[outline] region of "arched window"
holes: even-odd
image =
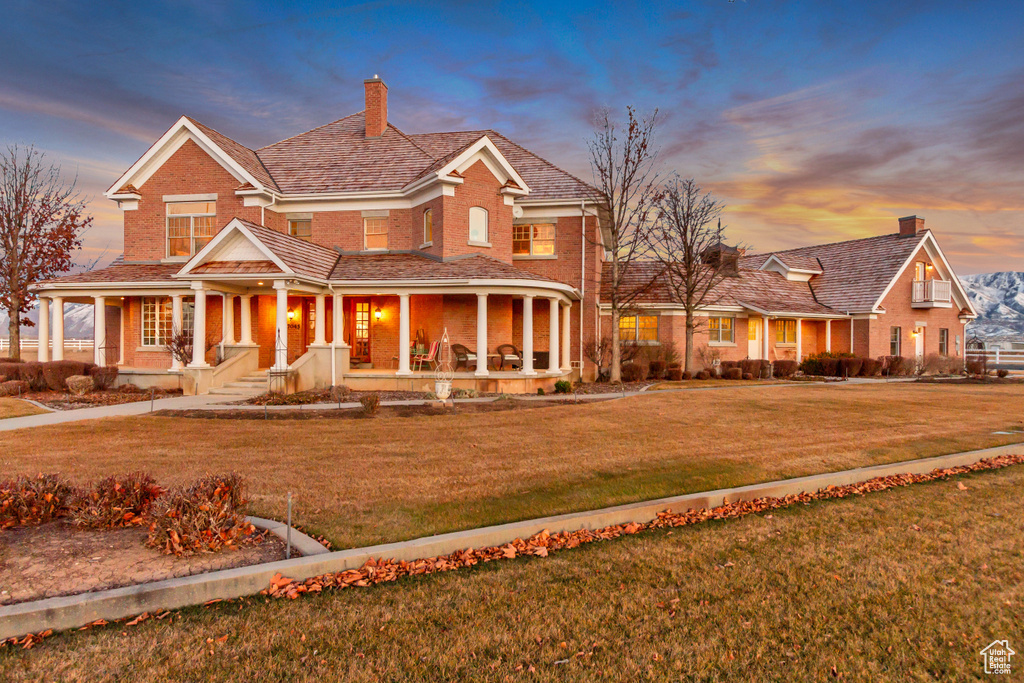
[[[423,218],[423,240],[424,244],[428,244],[432,243],[433,226],[432,223],[432,210],[428,208],[424,211]]]
[[[469,243],[487,244],[488,240],[488,214],[487,210],[481,207],[471,207],[469,213]]]

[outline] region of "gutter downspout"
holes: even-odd
[[[331,353],[331,384],[332,390],[336,385],[336,348],[337,316],[338,312],[336,308],[337,301],[333,284],[328,283],[328,287],[332,294],[332,340],[330,345]]]
[[[585,200],[581,200],[581,285],[580,289],[581,295],[581,308],[579,328],[579,348],[580,380],[582,382],[584,365],[583,342],[584,311],[585,303],[586,257],[587,246],[586,231],[586,223]]]

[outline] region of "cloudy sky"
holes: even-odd
[[[97,220],[86,239],[86,257],[109,260],[121,252],[120,212],[100,194],[182,114],[186,113],[253,148],[264,145],[362,109],[362,79],[379,73],[389,85],[390,120],[406,132],[495,128],[584,179],[591,178],[585,146],[595,108],[659,110],[660,162],[665,171],[694,177],[728,203],[725,220],[734,239],[767,250],[895,232],[899,215],[924,215],[960,274],[1024,268],[1024,2],[876,1],[767,2],[755,0],[656,3],[448,2],[330,4],[189,1],[94,3],[7,0],[0,32],[0,144],[35,144],[77,178]]]

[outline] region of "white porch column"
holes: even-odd
[[[798,363],[802,360],[802,319],[796,318],[796,359]]]
[[[105,297],[98,296],[94,298],[94,364],[101,366],[105,366],[105,353],[103,348],[106,344],[105,307]]]
[[[125,315],[126,311],[125,298],[121,297],[119,308],[119,356],[117,364],[120,365],[124,365],[125,361],[125,348],[126,322]]]
[[[769,319],[767,315],[763,315],[762,318],[762,360],[769,360],[770,347],[769,342]]]
[[[826,319],[825,335],[826,351],[831,353],[831,319]]]
[[[275,361],[273,369],[278,370],[286,370],[288,366],[287,298],[288,294],[286,281],[274,281],[274,288],[276,292],[276,307],[275,350]]]
[[[560,368],[558,341],[559,341],[559,300],[556,298],[549,298],[549,355],[548,372],[557,372]]]
[[[565,372],[571,371],[571,344],[570,339],[571,317],[571,305],[562,305],[561,342],[561,369]]]
[[[344,346],[345,342],[344,337],[344,295],[339,294],[335,294],[334,299],[332,315],[332,338],[335,346]]]
[[[852,317],[850,320],[850,353],[854,355],[854,320]]]
[[[533,309],[534,295],[527,295],[523,297],[523,362],[522,373],[526,375],[535,375],[533,364],[534,345],[533,334]]]
[[[247,294],[240,297],[240,344],[245,345],[253,345],[251,322],[251,303],[252,295]]]
[[[487,364],[487,354],[488,344],[487,329],[488,299],[487,294],[477,294],[477,314],[476,345],[477,363],[475,375],[477,376],[484,377],[489,375]]]
[[[326,345],[325,328],[326,302],[324,294],[317,294],[315,301],[315,333],[313,345],[321,346]]]
[[[172,334],[179,334],[184,331],[183,322],[182,295],[175,294],[171,296],[172,304]],[[181,362],[177,357],[172,357],[172,370],[177,370],[181,368]]]
[[[399,347],[399,364],[397,375],[402,376],[411,375],[410,366],[410,309],[409,294],[399,294],[400,304]]]
[[[49,298],[39,297],[38,340],[38,361],[46,363],[49,359]]]
[[[60,297],[53,297],[52,302],[53,327],[52,332],[52,360],[64,360],[64,324],[63,299]]]
[[[193,282],[192,287],[194,291],[193,330],[192,361],[187,367],[200,368],[209,367],[205,359],[206,351],[206,292],[202,282]]]
[[[222,345],[235,345],[234,328],[234,295],[226,293],[222,296]]]

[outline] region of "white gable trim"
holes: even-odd
[[[454,184],[461,184],[465,181],[459,176],[467,169],[478,161],[482,161],[493,175],[502,183],[512,179],[520,188],[503,188],[504,193],[519,195],[527,195],[531,190],[523,179],[487,136],[483,136],[438,170],[406,186],[402,191],[407,193],[437,181]],[[452,176],[453,171],[459,175]]]
[[[136,187],[140,187],[187,141],[191,139],[240,182],[248,182],[260,189],[265,189],[261,183],[236,162],[186,117],[182,116],[162,137],[103,194],[109,198],[114,199],[127,196],[115,192],[129,182]]]
[[[959,300],[960,309],[967,308],[973,317],[977,317],[977,312],[961,283],[949,264],[932,232],[927,231],[917,246],[911,253],[874,304],[873,310],[881,310],[881,303],[907,269],[915,260],[919,252],[923,247],[931,260],[940,262],[944,271],[945,278],[952,282],[954,292]]]
[[[237,217],[227,224],[207,245],[191,258],[174,277],[183,277],[189,275],[193,269],[204,263],[214,260],[211,256],[216,254],[219,247],[235,234],[240,234],[246,238],[264,255],[286,274],[294,275],[294,271],[290,268],[276,255],[259,240]]]

